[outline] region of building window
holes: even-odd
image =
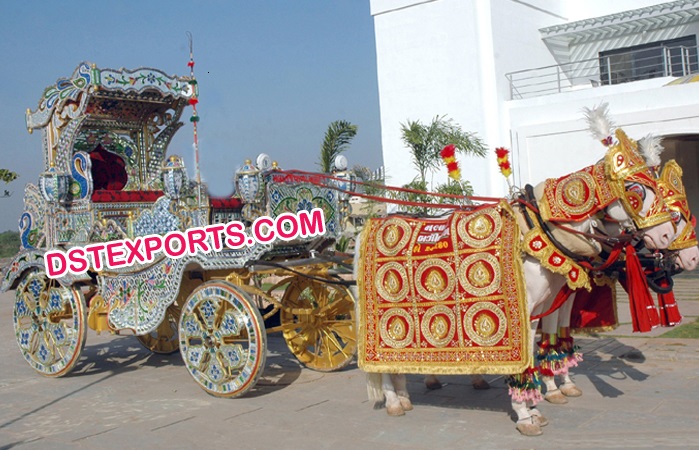
[[[696,34],[685,37],[629,47],[599,52],[600,82],[604,85],[615,84],[666,76],[682,76],[699,71],[697,59],[697,51]]]

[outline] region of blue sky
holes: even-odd
[[[214,195],[230,195],[234,170],[246,159],[265,151],[283,167],[316,170],[320,145],[329,122],[343,118],[359,126],[359,132],[347,154],[350,163],[376,168],[382,164],[373,21],[367,0],[231,0],[227,1],[149,1],[91,2],[21,1],[4,2],[0,23],[0,47],[4,64],[0,77],[0,166],[20,173],[20,178],[6,187],[15,193],[9,198],[0,198],[0,230],[17,230],[17,221],[21,213],[24,184],[36,183],[43,164],[41,133],[27,134],[24,118],[26,108],[36,109],[43,90],[60,78],[69,77],[82,60],[103,68],[155,67],[169,74],[188,75],[189,52],[186,31],[193,33],[195,69],[200,88],[199,127],[202,175]],[[169,146],[169,152],[183,155],[193,176],[191,109],[182,114],[186,123]]]

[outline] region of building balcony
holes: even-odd
[[[511,100],[537,97],[571,91],[632,82],[670,76],[679,77],[699,73],[698,54],[697,46],[658,46],[653,44],[638,47],[631,51],[615,50],[600,52],[598,57],[569,63],[513,72],[506,74],[509,84]]]

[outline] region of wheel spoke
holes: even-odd
[[[262,318],[247,293],[230,283],[223,281],[210,281],[196,288],[183,304],[183,311],[192,311],[183,315],[179,325],[179,337],[180,349],[190,374],[202,388],[213,395],[225,397],[233,397],[242,395],[254,385],[263,368],[266,351],[266,336],[261,332]]]
[[[17,287],[13,318],[16,334],[20,349],[25,359],[35,370],[44,375],[58,377],[69,373],[77,362],[85,342],[86,328],[83,296],[79,289],[62,286],[54,281],[49,281],[43,272],[38,270],[29,273],[22,279]]]
[[[354,304],[348,290],[301,277],[296,277],[288,286],[281,301],[283,306],[280,313],[281,330],[289,348],[298,360],[310,368],[323,371],[335,370],[343,367],[350,362],[356,351],[356,339],[352,327],[354,322],[353,318]]]

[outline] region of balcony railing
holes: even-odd
[[[680,46],[678,47],[662,47],[648,48],[625,53],[601,55],[597,58],[563,64],[513,72],[505,74],[509,81],[511,99],[528,98],[582,89],[668,76],[683,76],[699,72],[697,57],[697,46],[691,47]]]

